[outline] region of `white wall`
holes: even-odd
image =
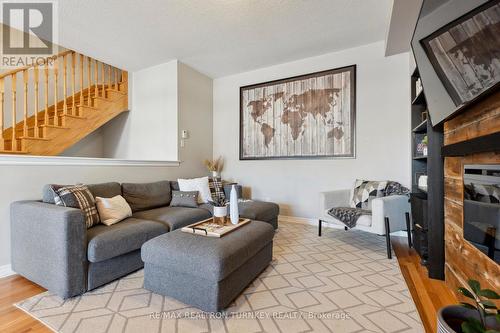
[[[135,160],[155,160],[174,161],[178,160],[178,99],[177,82],[178,76],[177,71],[178,64],[177,60],[131,73],[129,91],[131,95],[131,111],[105,127],[105,156],[112,158]]]
[[[102,128],[100,128],[88,135],[74,145],[62,152],[59,156],[74,157],[105,158],[104,151],[104,141],[103,132]]]
[[[373,44],[251,71],[214,80],[214,156],[222,155],[225,159],[226,165],[223,174],[224,178],[231,179],[251,188],[252,198],[275,201],[281,205],[281,214],[302,217],[313,218],[317,216],[318,196],[319,191],[349,188],[356,178],[375,179],[389,179],[399,181],[408,186],[411,182],[410,173],[410,82],[408,72],[409,58],[407,53],[385,58],[383,41]],[[344,66],[357,64],[357,100],[356,135],[357,135],[356,159],[239,161],[239,87],[247,85]]]
[[[206,172],[202,163],[203,160],[212,158],[213,154],[213,92],[212,79],[179,62],[178,65],[178,97],[179,115],[178,119],[179,123],[179,158],[185,166],[198,170],[201,168],[200,172]],[[182,130],[187,130],[189,134],[189,138],[184,140],[180,137]],[[185,141],[182,147],[181,141]]]

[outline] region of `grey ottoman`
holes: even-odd
[[[268,223],[257,221],[253,221],[220,238],[211,238],[187,233],[177,230],[159,236],[143,244],[141,254],[144,264],[144,288],[159,294],[172,297],[184,303],[191,305],[208,312],[215,312],[223,309],[244,290],[246,286],[266,268],[272,259],[272,251],[274,232],[273,227]]]

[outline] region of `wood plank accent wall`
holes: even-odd
[[[483,287],[500,291],[500,265],[496,263],[478,250],[463,238],[463,165],[468,164],[487,164],[500,163],[500,152],[491,152],[458,157],[446,157],[444,166],[445,206],[445,250],[446,262],[445,266],[446,284],[456,292],[456,288],[471,278],[480,281]],[[500,92],[497,92],[444,124],[444,145],[452,144],[498,132],[500,132]]]

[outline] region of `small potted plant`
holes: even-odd
[[[213,206],[214,211],[213,212],[214,220],[216,223],[223,224],[225,223],[228,212],[227,211],[227,201],[224,199],[220,198],[216,198],[211,201],[208,202]]]
[[[496,306],[491,300],[498,300],[500,297],[495,291],[488,289],[481,289],[480,283],[475,280],[469,280],[468,283],[470,290],[462,287],[458,288],[459,293],[472,300],[474,303],[462,302],[458,305],[447,306],[440,309],[438,313],[438,333],[500,333],[500,313]]]
[[[223,169],[224,163],[222,157],[218,157],[217,159],[213,160],[205,159],[203,162],[206,168],[211,172],[213,177],[220,177],[220,175]]]

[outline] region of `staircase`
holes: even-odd
[[[128,73],[124,71],[73,51],[69,50],[47,59],[36,65],[20,68],[0,75],[0,154],[22,154],[42,156],[56,156],[123,112],[128,111]],[[6,127],[7,122],[11,127]]]

